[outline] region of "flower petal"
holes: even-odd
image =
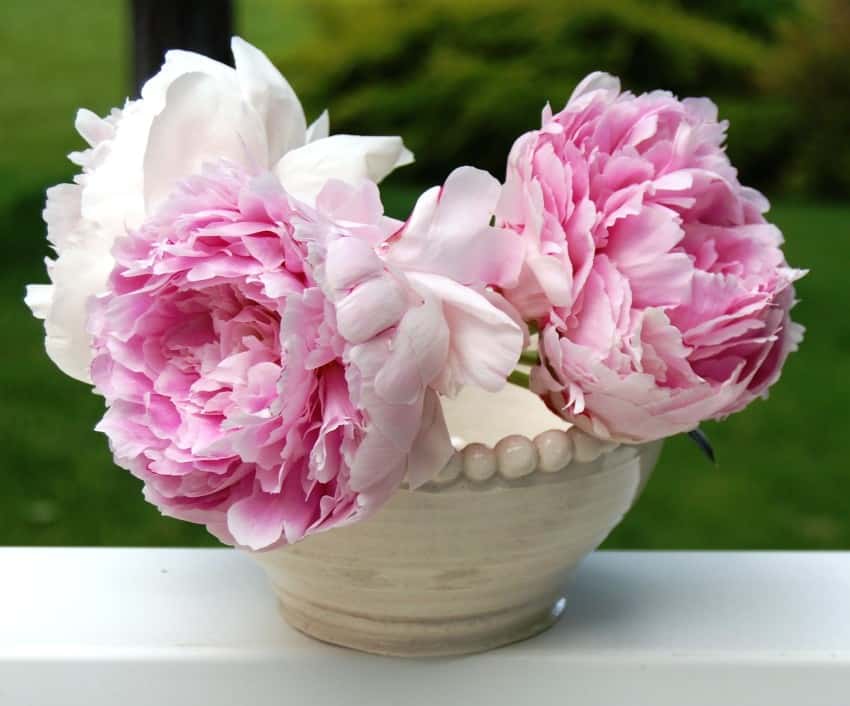
[[[461,167],[452,172],[441,189],[430,189],[421,196],[399,238],[393,245],[388,255],[390,261],[404,268],[443,275],[465,284],[476,284],[508,287],[515,284],[521,268],[525,246],[523,241],[510,231],[489,226],[500,194],[500,183],[487,172],[471,167]]]
[[[452,445],[440,402],[439,396],[432,390],[428,390],[425,397],[422,418],[422,425],[408,457],[407,474],[407,480],[411,488],[415,489],[432,479],[448,462],[455,451]]]
[[[52,305],[54,285],[42,285],[34,284],[26,286],[25,304],[28,306],[35,317],[42,320],[46,319]]]
[[[305,143],[309,143],[318,140],[326,138],[329,136],[329,115],[327,110],[324,110],[315,121],[308,126],[306,133]]]
[[[226,85],[233,91],[238,91],[235,72],[232,67],[203,55],[185,50],[176,49],[166,52],[164,63],[158,72],[145,83],[141,90],[141,97],[154,116],[165,107],[167,92],[172,83],[184,75],[191,73],[201,73],[209,76]]]
[[[210,75],[196,72],[181,75],[167,89],[165,107],[152,123],[144,160],[144,197],[147,210],[151,212],[171,194],[179,181],[200,171],[204,163],[224,160],[252,168],[265,167],[267,148],[264,128],[256,113],[243,102],[238,94],[224,90],[220,82]]]
[[[371,246],[366,242],[357,238],[345,237],[333,241],[328,245],[324,270],[326,286],[333,292],[343,292],[357,286],[366,280],[381,275],[383,271],[383,264]]]
[[[231,44],[236,73],[243,96],[256,112],[265,129],[268,151],[266,167],[276,163],[287,151],[302,146],[306,140],[306,121],[301,104],[292,88],[263,52],[238,37],[232,37]]]
[[[472,289],[445,277],[422,273],[408,273],[407,277],[414,288],[424,296],[432,296],[440,301],[450,336],[449,356],[440,377],[434,384],[435,389],[452,397],[464,384],[473,384],[490,391],[496,391],[501,388],[518,361],[522,349],[524,337],[521,329],[508,315],[490,303],[486,297]]]
[[[402,319],[393,337],[391,354],[375,378],[375,389],[378,395],[392,403],[411,403],[420,395],[422,390],[433,382],[445,367],[449,351],[450,337],[448,326],[444,318],[441,303],[435,296],[426,295],[422,304],[409,310]]]
[[[364,342],[398,322],[402,317],[407,307],[405,295],[400,285],[390,277],[381,276],[365,281],[336,303],[336,312],[338,331],[348,341],[355,344]]]
[[[328,179],[335,178],[353,184],[364,178],[377,183],[396,168],[413,162],[413,155],[404,146],[400,137],[365,137],[350,135],[334,135],[323,139],[318,139],[304,146],[289,152],[275,165],[274,171],[287,191],[302,200],[312,204]]]
[[[28,302],[36,315],[45,314],[45,345],[48,355],[63,372],[76,379],[91,383],[90,368],[92,358],[91,338],[87,330],[88,304],[91,295],[103,292],[112,266],[112,259],[94,251],[72,250],[64,254],[50,266],[50,274],[54,283],[48,292],[44,285],[30,288],[28,292]]]

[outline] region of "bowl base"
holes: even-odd
[[[530,638],[546,630],[556,623],[564,611],[566,599],[559,595],[540,597],[509,609],[496,612],[446,618],[398,619],[345,613],[326,606],[321,606],[290,595],[282,595],[278,592],[280,613],[289,624],[303,634],[327,643],[377,655],[408,658],[449,656],[479,653]]]

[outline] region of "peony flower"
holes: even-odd
[[[801,339],[803,329],[789,319],[794,300],[793,282],[804,273],[788,267],[781,250],[782,234],[762,216],[769,206],[762,194],[741,185],[723,149],[726,122],[718,122],[716,107],[707,99],[678,100],[666,91],[637,96],[621,92],[618,79],[596,72],[582,81],[560,114],[545,108],[541,128],[521,136],[511,150],[505,187],[498,209],[498,222],[519,234],[527,249],[518,285],[503,292],[525,317],[539,323],[541,364],[532,371],[532,385],[559,414],[596,436],[638,443],[694,429],[701,420],[723,417],[744,407],[778,379],[784,361]]]
[[[291,193],[309,202],[329,177],[354,183],[363,178],[378,181],[395,168],[413,160],[398,137],[364,137],[344,135],[328,136],[327,112],[308,128],[302,108],[291,87],[261,52],[237,37],[232,40],[235,69],[189,51],[170,51],[160,72],[145,84],[140,97],[102,119],[89,111],[79,111],[75,126],[91,148],[69,156],[83,171],[73,182],[48,189],[45,217],[49,239],[58,257],[46,262],[51,285],[30,285],[26,301],[36,316],[45,320],[47,352],[62,371],[83,381],[90,381],[91,341],[85,330],[86,306],[92,296],[103,292],[114,263],[110,252],[116,240],[137,228],[169,198],[179,181],[199,171],[204,162],[226,160],[253,170],[272,170]]]
[[[146,498],[166,514],[203,525],[224,542],[259,549],[295,542],[307,535],[360,520],[378,508],[405,479],[415,487],[435,474],[453,453],[437,396],[466,383],[498,390],[520,355],[524,336],[503,301],[485,286],[509,287],[517,281],[522,246],[513,235],[489,227],[500,186],[491,176],[468,167],[451,174],[444,187],[425,193],[406,224],[384,217],[376,185],[367,179],[354,185],[329,179],[312,203],[295,197],[270,171],[253,173],[236,164],[220,162],[185,180],[143,223],[114,244],[115,267],[102,294],[93,300],[89,327],[95,341],[91,377],[109,407],[98,428],[107,435],[117,463],[144,481]],[[445,248],[457,261],[429,260]],[[483,253],[481,239],[489,240],[495,253]]]

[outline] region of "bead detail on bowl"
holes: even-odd
[[[522,435],[512,435],[502,438],[493,448],[477,442],[467,444],[454,453],[444,468],[424,487],[433,489],[445,487],[461,481],[468,481],[482,487],[491,485],[496,479],[513,484],[520,481],[527,481],[538,471],[543,474],[553,474],[562,471],[573,463],[584,464],[595,461],[603,454],[616,448],[620,444],[595,438],[573,426],[567,430],[552,429],[539,434],[532,440]],[[458,446],[463,443],[457,439]]]
[[[570,436],[566,431],[558,430],[548,430],[535,437],[534,443],[538,453],[539,461],[538,467],[542,472],[547,473],[557,472],[570,463],[573,456],[573,446]]]
[[[463,457],[463,469],[467,479],[478,482],[483,482],[489,480],[497,472],[497,459],[492,450],[484,444],[477,443],[473,443],[466,446],[462,451]]]
[[[494,450],[496,460],[500,474],[508,480],[514,480],[528,475],[534,471],[538,464],[538,455],[533,442],[523,436],[514,435],[505,438],[498,442]]]

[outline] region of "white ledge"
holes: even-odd
[[[368,656],[321,644],[295,633],[283,623],[263,574],[249,558],[231,550],[0,548],[0,704],[119,706],[282,704],[428,706],[444,704],[626,706],[750,706],[846,706],[850,701],[850,553],[646,552],[601,552],[586,560],[569,595],[565,617],[550,632],[532,640],[483,655],[451,659],[408,661]]]

